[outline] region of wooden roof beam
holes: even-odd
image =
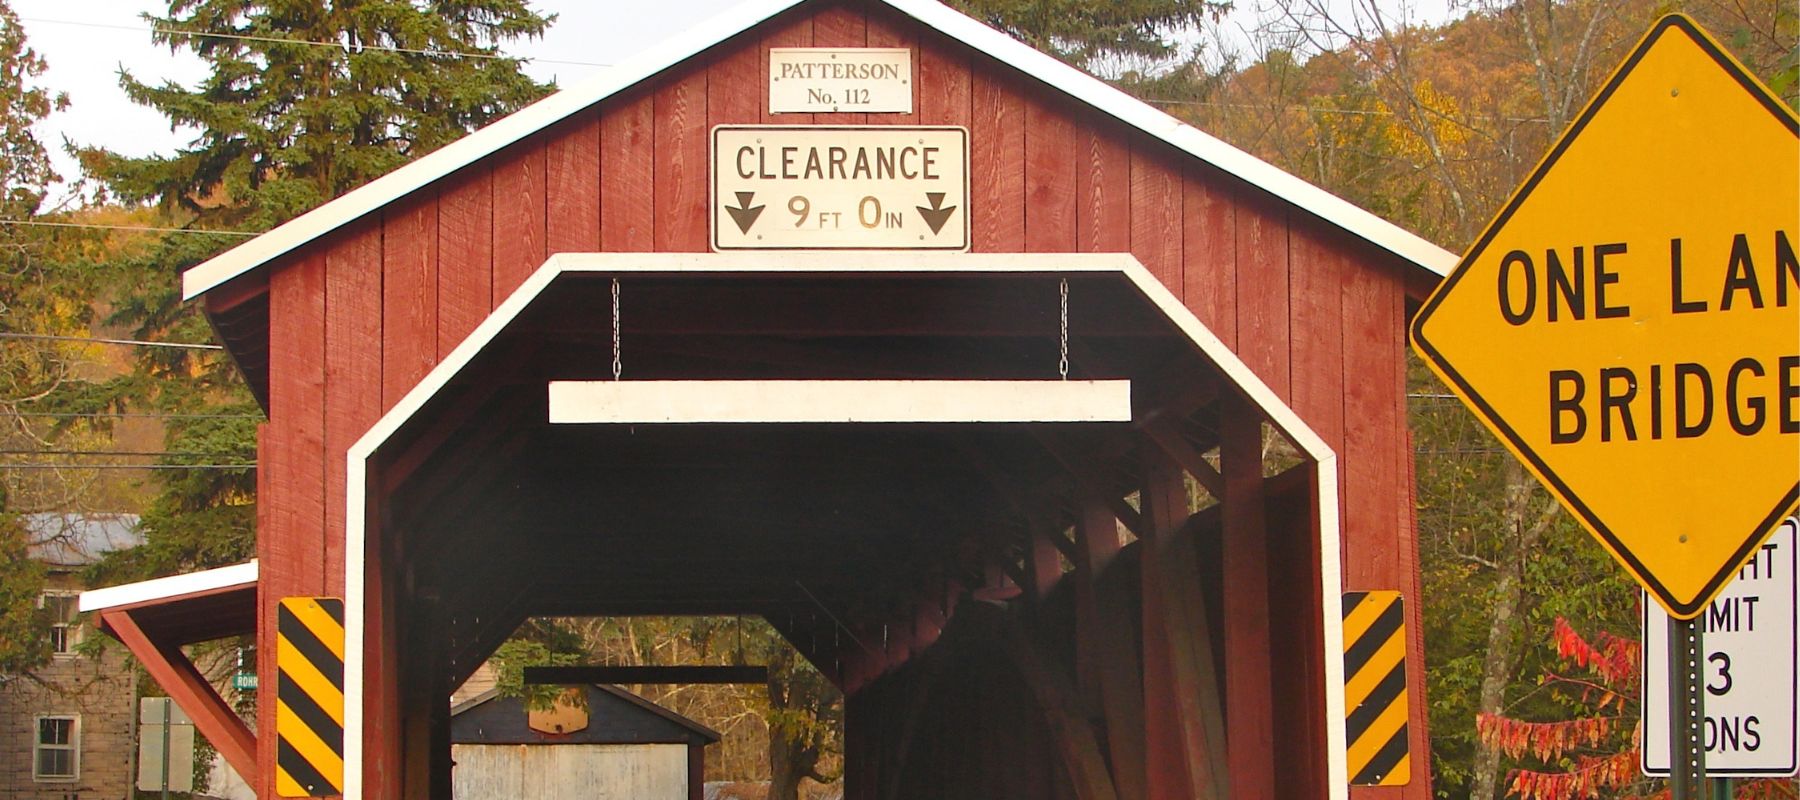
[[[177,645],[152,640],[138,624],[130,610],[102,610],[100,614],[102,627],[116,637],[144,665],[145,669],[194,722],[196,727],[249,786],[258,785],[260,772],[256,757],[257,743],[256,736],[242,719],[238,717]]]

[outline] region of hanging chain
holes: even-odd
[[[1062,380],[1067,380],[1069,373],[1069,309],[1068,304],[1069,296],[1067,279],[1060,280],[1060,349],[1059,372]]]
[[[622,373],[621,346],[620,295],[620,283],[618,279],[614,278],[611,285],[612,337],[612,376],[615,381],[620,380]]]

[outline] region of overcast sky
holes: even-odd
[[[206,73],[199,59],[152,45],[147,25],[138,15],[147,11],[166,11],[167,3],[155,0],[10,0],[33,46],[50,64],[43,85],[68,94],[72,107],[51,117],[38,127],[43,141],[56,152],[59,172],[69,179],[77,170],[60,151],[64,137],[83,145],[100,145],[131,156],[170,152],[191,138],[191,132],[172,131],[162,115],[129,102],[118,87],[117,70],[129,69],[138,79],[153,83],[167,78],[191,85]],[[534,7],[559,16],[543,39],[514,45],[510,52],[533,60],[526,71],[540,80],[554,80],[565,87],[680,32],[686,25],[734,5],[738,0],[535,0]],[[1230,27],[1253,25],[1258,0],[1239,0]],[[1449,0],[1416,0],[1421,6],[1442,8]],[[1415,0],[1380,0],[1383,7]]]

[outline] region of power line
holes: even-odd
[[[100,337],[85,337],[45,334],[0,332],[0,339],[40,340],[132,346],[157,347],[178,349],[223,350],[223,346],[210,344],[166,342]]]
[[[226,414],[180,413],[114,412],[11,412],[4,415],[11,416],[33,418],[84,419],[116,418],[149,419],[262,419],[262,414]]]
[[[166,457],[172,456],[189,457],[212,457],[242,455],[242,452],[224,451],[139,451],[87,450],[39,450],[17,449],[0,449],[0,455],[54,455],[79,456]]]
[[[1191,106],[1243,110],[1276,110],[1356,116],[1379,116],[1388,117],[1399,116],[1396,112],[1389,110],[1365,109],[1351,109],[1291,104],[1226,103],[1213,101],[1140,98],[1145,103],[1166,106]],[[1496,115],[1481,117],[1497,121],[1520,123],[1548,123],[1549,119],[1542,117],[1515,117]]]
[[[258,232],[229,230],[213,230],[148,226],[118,225],[95,223],[81,223],[35,220],[0,219],[0,224],[26,226],[61,228],[94,229],[135,232],[173,233],[207,235],[218,235],[252,237],[262,235]]]
[[[297,44],[331,48],[349,52],[350,47],[343,43],[276,37],[196,31],[177,29],[42,18],[20,17],[22,22],[154,33],[159,34],[283,44]],[[357,49],[441,57],[453,57],[498,60],[527,61],[541,63],[606,68],[614,65],[606,63],[534,58],[524,58],[495,53],[483,53],[397,47],[362,43]]]
[[[251,470],[257,466],[252,463],[0,463],[0,470]]]

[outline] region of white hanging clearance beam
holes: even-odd
[[[1130,380],[1038,380],[1034,381],[974,380],[715,380],[711,381],[551,381],[548,388],[550,423],[597,424],[768,423],[1078,423],[1129,422],[1131,418]]]

